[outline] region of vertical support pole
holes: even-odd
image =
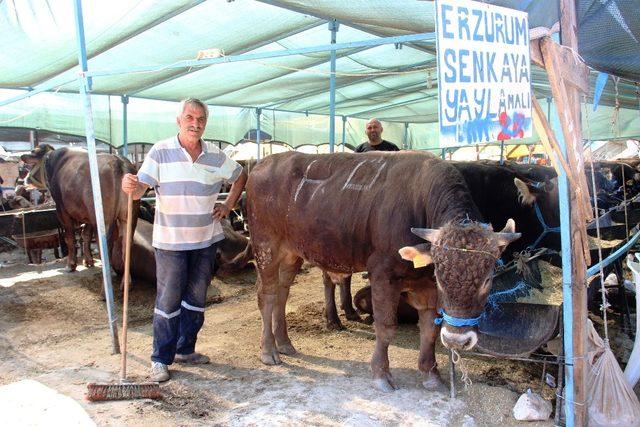
[[[120,350],[114,306],[114,301],[109,258],[109,253],[107,244],[99,174],[96,150],[95,135],[91,101],[89,93],[90,87],[90,79],[86,78],[87,64],[81,0],[75,0],[75,9],[76,29],[78,45],[78,57],[81,70],[79,77],[80,96],[83,103],[84,109],[87,144],[93,197],[99,245],[101,254],[103,280],[112,344],[112,354],[119,354]],[[68,248],[71,252],[74,248]]]
[[[261,108],[256,108],[256,122],[257,120],[256,128],[256,132],[257,154],[257,160],[261,160],[261,148],[260,144],[261,138]]]
[[[121,101],[123,105],[123,147],[122,154],[124,158],[128,157],[128,107],[129,99],[128,95],[121,95]],[[133,163],[135,164],[136,160],[134,159]]]
[[[445,160],[446,150],[447,149],[443,148],[441,150],[441,157],[444,161]]]
[[[408,135],[409,123],[406,123],[405,121],[404,126],[403,145],[403,149],[405,149],[405,151],[408,147]]]
[[[561,171],[558,177],[558,194],[560,205],[560,232],[562,259],[562,317],[565,361],[566,360],[564,397],[565,407],[566,427],[574,426],[574,419],[573,404],[574,400],[573,385],[573,309],[571,243],[571,217],[569,197],[569,182],[566,171],[560,166]],[[561,129],[560,120],[556,111],[551,115],[551,127],[554,131],[563,156],[567,158],[567,146]],[[550,103],[548,112],[551,113]]]
[[[335,135],[335,89],[336,81],[335,83],[336,63],[336,51],[332,50],[330,54],[330,103],[329,107],[330,111],[329,142],[329,149],[330,153],[334,153]],[[340,24],[334,19],[329,22],[329,29],[331,32],[331,44],[335,44],[337,32]]]
[[[500,165],[503,165],[504,163],[504,140],[501,140],[500,143]]]
[[[345,150],[346,140],[346,127],[347,117],[343,115],[342,118],[342,152],[346,151]]]
[[[38,145],[37,131],[36,129],[32,129],[31,131],[30,129],[30,141],[31,149],[35,149]]]
[[[573,404],[574,400],[573,337],[573,305],[572,282],[572,258],[571,235],[570,202],[567,173],[561,165],[561,172],[558,177],[558,182],[560,213],[561,245],[562,261],[563,303],[563,329],[564,353],[566,362],[564,388],[565,417],[566,427],[574,427],[574,409]],[[555,110],[551,116],[551,125],[564,157],[567,158],[567,146],[562,132],[558,114]]]

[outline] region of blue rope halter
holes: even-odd
[[[437,325],[441,325],[443,321],[454,327],[474,326],[478,325],[482,315],[474,318],[458,318],[450,316],[445,313],[444,309],[441,308],[438,312],[441,316],[434,319],[434,323]]]
[[[534,202],[535,209],[536,215],[538,219],[540,224],[543,228],[542,232],[534,243],[530,248],[534,249],[548,233],[558,233],[561,231],[560,227],[549,227],[545,221],[542,215],[541,211],[537,202]]]

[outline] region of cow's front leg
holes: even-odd
[[[437,316],[436,309],[419,310],[420,346],[420,351],[418,363],[418,367],[421,373],[422,384],[427,390],[445,391],[445,387],[440,378],[435,357],[435,345],[441,326],[435,325],[434,321]]]
[[[445,387],[440,378],[435,357],[435,344],[440,330],[440,326],[436,325],[434,321],[437,316],[437,290],[433,287],[419,289],[419,292],[408,292],[407,299],[410,305],[417,309],[419,317],[418,323],[420,331],[420,350],[418,362],[418,367],[421,374],[422,385],[428,390],[445,391]]]
[[[344,329],[337,312],[337,308],[335,302],[335,284],[327,272],[323,270],[323,278],[325,302],[325,314],[326,328],[330,330],[340,330]]]
[[[371,362],[371,367],[375,386],[383,392],[391,392],[397,389],[389,369],[388,348],[396,333],[397,329],[397,309],[400,296],[400,289],[391,281],[386,277],[381,277],[371,274],[372,295],[374,318],[374,327],[376,335],[376,343]]]

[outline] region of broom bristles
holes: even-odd
[[[158,383],[152,382],[147,383],[113,384],[108,384],[88,383],[87,388],[86,399],[90,401],[123,400],[134,399],[159,399],[163,397]]]

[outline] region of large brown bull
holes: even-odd
[[[65,232],[65,241],[68,248],[67,271],[75,271],[77,264],[76,252],[74,248],[74,233],[76,225],[87,224],[88,233],[97,229],[96,224],[88,156],[87,151],[67,148],[54,149],[45,144],[37,147],[28,154],[21,156],[23,162],[33,165],[26,182],[41,189],[48,189],[56,205],[57,216]],[[108,154],[98,154],[98,161],[105,225],[107,233],[107,241],[110,249],[116,241],[124,245],[124,236],[126,231],[127,199],[120,186],[122,176],[126,173],[135,173],[135,167],[126,159]],[[90,238],[83,239],[85,262],[88,266],[93,264],[90,247]],[[137,222],[138,201],[134,202],[133,228]],[[110,260],[115,268],[120,268],[123,262],[121,258]]]
[[[501,233],[494,232],[484,223],[460,173],[451,165],[429,154],[412,152],[408,153],[385,153],[310,155],[287,153],[272,155],[256,166],[249,178],[247,187],[249,227],[258,270],[258,302],[262,317],[261,360],[267,364],[281,364],[280,354],[296,353],[287,333],[285,309],[290,287],[304,259],[316,264],[336,280],[358,271],[368,271],[372,287],[376,342],[371,364],[375,385],[385,392],[396,388],[389,369],[388,347],[397,329],[396,311],[401,292],[407,292],[409,302],[419,311],[420,341],[419,367],[425,388],[439,387],[441,383],[435,362],[435,341],[439,332],[444,345],[450,348],[472,348],[477,340],[475,320],[481,313],[490,289],[494,265],[506,245],[520,236],[514,232],[515,224],[511,219]],[[436,322],[438,308],[443,309],[445,324],[441,331]],[[436,281],[431,280],[434,268]]]

